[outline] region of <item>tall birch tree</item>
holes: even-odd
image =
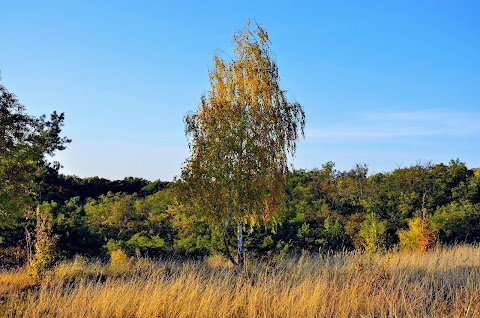
[[[248,21],[246,27],[233,35],[234,56],[225,60],[218,54],[213,55],[213,66],[209,72],[210,90],[202,96],[197,110],[185,116],[185,132],[189,140],[190,155],[183,165],[180,179],[177,184],[180,203],[207,217],[210,223],[222,229],[223,240],[229,258],[235,265],[244,266],[244,248],[243,239],[245,230],[251,229],[260,224],[273,224],[277,222],[283,199],[286,174],[288,170],[288,155],[294,155],[299,137],[304,135],[305,115],[302,106],[297,102],[291,102],[287,99],[286,92],[280,88],[278,68],[270,49],[270,41],[267,33],[259,24],[253,29]],[[236,261],[229,250],[229,235],[232,224],[237,240],[237,253]]]

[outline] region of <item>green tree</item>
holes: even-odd
[[[480,242],[480,204],[472,204],[467,201],[462,201],[458,202],[454,202],[438,208],[433,215],[429,217],[430,224],[439,241],[444,244],[453,244],[462,242],[467,243],[476,243]]]
[[[39,186],[39,181],[48,169],[58,170],[60,164],[47,162],[46,156],[53,156],[56,150],[63,150],[70,140],[60,135],[64,120],[64,114],[52,113],[48,121],[45,116],[37,118],[26,113],[25,108],[18,100],[15,95],[9,92],[4,86],[0,84],[0,228],[14,225],[18,216],[33,204],[33,199]]]
[[[369,212],[363,222],[362,222],[360,230],[358,234],[361,244],[367,253],[371,254],[377,252],[385,247],[385,221],[381,221],[378,217],[374,212]]]
[[[288,170],[287,154],[294,154],[300,130],[302,136],[306,118],[300,103],[287,101],[285,90],[280,89],[277,63],[271,58],[270,43],[267,32],[259,26],[254,30],[249,29],[251,24],[247,21],[247,27],[233,35],[234,55],[233,60],[225,60],[214,54],[213,68],[209,71],[211,88],[207,95],[203,95],[197,111],[185,117],[186,133],[190,138],[190,148],[191,154],[184,164],[177,188],[180,195],[179,202],[190,205],[194,210],[208,215],[211,224],[221,227],[227,253],[232,263],[242,266],[244,262],[243,234],[246,227],[252,228],[261,223],[275,223],[283,201],[285,175]],[[228,253],[228,228],[231,221],[236,225],[237,249],[237,261]]]
[[[57,251],[61,257],[72,258],[77,254],[91,257],[100,255],[103,243],[100,236],[92,231],[95,230],[88,224],[84,209],[79,197],[74,197],[64,202],[63,206],[59,204],[57,209],[52,209],[52,213],[54,218],[53,234],[58,236],[58,240],[56,245]]]
[[[336,218],[334,222],[331,217],[327,217],[324,222],[324,232],[323,230],[324,241],[322,247],[327,250],[338,250],[349,247],[350,243],[349,239],[345,232],[345,230],[340,218]]]
[[[170,204],[170,197],[168,188],[151,195],[143,199],[135,194],[118,193],[114,194],[109,191],[106,195],[102,195],[96,200],[90,199],[84,207],[88,224],[93,232],[101,237],[105,243],[104,247],[111,251],[119,248],[131,255],[135,255],[137,251],[143,254],[147,254],[151,256],[158,256],[171,250],[174,238],[174,231],[171,225],[171,214],[167,211]]]
[[[84,208],[90,227],[99,233],[105,240],[114,239],[126,241],[139,230],[139,226],[148,215],[145,213],[135,205],[137,198],[136,194],[115,193],[109,192],[105,195],[101,195],[97,200],[90,199]]]

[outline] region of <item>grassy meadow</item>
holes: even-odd
[[[179,262],[129,258],[120,252],[113,254],[110,264],[91,262],[79,257],[72,261],[61,263],[40,278],[32,278],[24,270],[6,271],[0,273],[0,317],[249,317],[480,317],[480,245],[460,245],[452,247],[443,247],[423,253],[407,252],[393,252],[369,256],[356,251],[326,255],[305,255],[268,263],[249,260],[243,272],[231,267],[222,257],[212,257],[204,261]]]

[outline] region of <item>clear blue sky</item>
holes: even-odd
[[[3,84],[21,100],[30,114],[39,115],[57,110],[66,113],[65,134],[74,141],[56,157],[64,166],[62,172],[83,177],[96,176],[119,179],[129,176],[168,180],[179,174],[181,165],[189,152],[183,132],[183,115],[197,107],[201,94],[209,90],[207,70],[211,65],[211,52],[218,49],[230,52],[232,31],[242,28],[246,19],[254,19],[268,31],[278,64],[283,88],[304,106],[307,121],[305,141],[301,139],[293,165],[297,168],[314,168],[332,160],[340,170],[350,169],[357,163],[367,163],[372,173],[414,164],[419,160],[437,163],[459,158],[470,167],[480,167],[480,1],[187,1],[0,1],[0,66]]]

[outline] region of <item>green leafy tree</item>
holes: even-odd
[[[323,230],[324,242],[321,248],[328,250],[338,250],[342,249],[349,248],[351,243],[348,236],[346,235],[345,230],[340,218],[336,218],[334,222],[331,217],[327,217],[324,222],[324,232]]]
[[[454,202],[438,208],[433,215],[429,217],[430,224],[438,239],[442,243],[447,244],[451,244],[463,242],[468,243],[476,243],[480,242],[480,204],[472,204],[467,201],[461,201],[459,202]]]
[[[104,241],[104,247],[110,252],[117,249],[122,249],[130,255],[135,255],[137,251],[150,256],[158,256],[170,250],[174,239],[174,233],[171,223],[171,215],[168,211],[170,200],[169,190],[165,189],[144,198],[139,197],[135,194],[119,193],[114,194],[109,191],[106,195],[102,195],[96,200],[90,199],[84,207],[88,224],[94,233],[100,236]]]
[[[364,221],[362,222],[360,230],[358,234],[362,246],[367,253],[371,254],[377,252],[385,247],[385,221],[381,221],[375,213],[371,212],[367,214],[367,215]]]
[[[183,205],[175,204],[169,207],[169,212],[172,216],[172,225],[175,230],[176,234],[174,241],[174,249],[176,253],[182,256],[197,257],[203,257],[218,251],[223,251],[222,246],[222,235],[219,233],[218,228],[210,227],[206,215],[195,213]]]
[[[56,245],[57,251],[61,257],[72,258],[76,255],[82,255],[91,257],[100,255],[103,243],[101,237],[92,231],[95,230],[88,224],[84,209],[79,197],[74,197],[61,205],[59,204],[57,209],[52,209],[54,220],[53,233],[59,237]]]
[[[14,225],[17,219],[25,210],[33,205],[33,199],[36,195],[39,187],[39,180],[46,172],[48,168],[58,171],[59,163],[50,163],[46,160],[46,156],[53,156],[56,150],[63,150],[70,140],[60,135],[64,120],[64,114],[52,113],[48,121],[45,116],[37,118],[26,113],[25,108],[18,100],[15,95],[9,92],[4,86],[0,84],[0,227],[6,227]]]
[[[184,164],[179,182],[177,182],[179,201],[208,216],[210,223],[222,228],[225,246],[231,262],[242,266],[244,262],[243,234],[247,227],[251,229],[261,223],[273,223],[277,221],[283,198],[288,153],[294,154],[299,133],[303,134],[305,119],[304,111],[299,103],[287,101],[286,92],[280,88],[277,63],[271,58],[270,43],[267,32],[259,26],[254,30],[249,29],[251,24],[247,21],[247,27],[233,35],[234,58],[227,61],[214,54],[212,69],[209,73],[210,77],[210,90],[207,95],[201,96],[201,102],[196,112],[185,116],[186,133],[190,138],[190,148],[191,154]],[[233,258],[228,250],[228,229],[231,222],[236,225],[237,249],[237,261]]]
[[[90,200],[84,207],[88,221],[91,227],[106,239],[116,239],[124,241],[128,240],[138,229],[138,225],[146,216],[135,208],[136,195],[120,193],[114,194],[109,191],[106,195],[102,195],[96,200]]]
[[[301,227],[297,232],[297,236],[300,240],[299,242],[301,246],[302,250],[308,250],[309,246],[310,245],[314,242],[314,238],[313,231],[308,223],[303,223]]]

